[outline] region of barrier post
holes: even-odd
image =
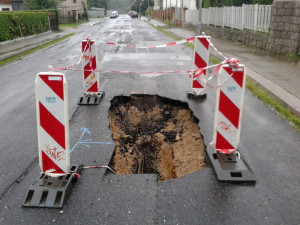
[[[216,173],[219,181],[240,182],[256,182],[255,175],[247,163],[238,150],[241,128],[242,112],[244,101],[244,97],[246,78],[246,70],[244,65],[229,65],[227,64],[222,66],[219,72],[218,80],[215,115],[213,138],[211,145],[207,149],[207,151]]]
[[[22,207],[28,207],[51,208],[62,208],[73,187],[76,173],[78,177],[83,169],[83,165],[75,166],[70,166],[69,137],[68,101],[68,89],[66,80],[64,74],[51,72],[42,72],[37,74],[35,82],[36,96],[36,105],[38,140],[39,164],[43,174],[31,184],[23,202]]]
[[[42,172],[50,176],[60,176],[69,173],[70,162],[69,143],[69,130],[68,107],[67,82],[64,75],[65,74],[51,72],[49,73],[39,73],[36,78],[36,103],[38,136],[39,156],[39,161]]]
[[[195,37],[194,50],[193,69],[194,71],[200,69],[208,67],[209,59],[210,45],[209,41],[210,37],[205,35],[203,32],[201,36],[197,36]],[[192,86],[193,91],[187,93],[187,97],[189,98],[193,98],[197,97],[204,98],[206,97],[206,93],[205,91],[206,87],[207,73],[207,69],[203,69],[200,76],[195,79],[192,76],[191,88]],[[193,74],[196,74],[200,72],[201,71],[198,71]]]
[[[217,152],[227,154],[235,153],[238,147],[240,136],[241,125],[243,104],[244,100],[244,95],[246,78],[245,67],[242,65],[238,65],[237,68],[233,68],[229,65],[225,65],[221,67],[221,69],[218,78],[218,85],[216,101],[215,118],[214,130],[213,139],[214,147]]]
[[[82,54],[83,56],[82,61],[83,77],[83,81],[84,97],[80,97],[78,104],[81,105],[98,105],[100,102],[100,98],[104,97],[104,92],[100,92],[99,89],[99,72],[97,72],[98,68],[97,66],[98,60],[98,55],[96,41],[92,40],[88,37],[87,39],[82,41]]]

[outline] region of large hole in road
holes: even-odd
[[[137,174],[142,173],[153,174],[157,174],[159,180],[165,180],[180,177],[185,175],[205,168],[205,159],[204,152],[205,148],[202,136],[199,131],[198,125],[199,121],[193,114],[186,103],[154,95],[132,95],[130,96],[115,96],[111,101],[111,105],[109,113],[110,127],[116,147],[110,165],[115,170],[117,174]]]

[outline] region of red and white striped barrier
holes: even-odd
[[[196,79],[192,79],[192,88],[196,93],[196,95],[200,95],[205,94],[206,84],[206,75],[207,71],[206,67],[208,66],[209,60],[210,43],[209,41],[210,37],[206,36],[203,33],[203,35],[195,37],[194,52],[193,70],[199,70],[194,74],[200,73],[201,75]]]
[[[178,41],[168,43],[160,45],[152,46],[137,46],[124,44],[120,44],[111,42],[108,42],[100,41],[100,43],[103,43],[107,45],[113,45],[122,47],[133,48],[142,49],[157,48],[161,48],[173,46],[182,44],[195,40],[195,37],[191,37],[193,38],[189,38]]]
[[[231,154],[237,152],[237,148],[239,143],[241,126],[242,113],[244,97],[246,77],[246,73],[244,65],[239,64],[235,66],[227,65],[223,65],[219,71],[218,80],[218,87],[216,104],[215,117],[213,139],[213,144],[214,148],[218,153]]]
[[[99,74],[97,68],[98,58],[96,42],[87,37],[87,40],[83,40],[82,43],[82,54],[83,54],[82,58],[83,78],[83,83],[84,93],[89,95],[98,94],[99,92]]]
[[[68,106],[67,82],[63,73],[44,72],[37,74],[37,75],[35,83],[36,93],[37,128],[38,136],[39,162],[42,172],[52,177],[65,175],[65,174],[69,173],[70,167],[69,138],[69,129]]]

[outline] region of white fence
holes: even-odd
[[[196,25],[199,20],[199,11],[197,10],[186,10],[185,19],[186,22],[191,23]]]
[[[239,7],[221,7],[223,8],[215,7],[211,7],[207,9],[203,8],[201,14],[201,19],[203,24],[225,27],[229,27],[232,29],[239,29],[241,30],[246,29],[250,29],[255,31],[268,32],[270,25],[271,14],[271,10],[272,6],[270,5],[247,5],[243,4],[243,6]],[[199,14],[198,10],[186,10],[186,22],[194,24],[198,23]]]

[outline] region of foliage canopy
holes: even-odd
[[[243,4],[258,4],[271,5],[273,2],[273,0],[203,0],[203,6],[204,8],[213,7],[233,6],[240,6]]]
[[[29,10],[36,10],[53,9],[57,9],[59,4],[58,0],[25,0],[24,3]]]

